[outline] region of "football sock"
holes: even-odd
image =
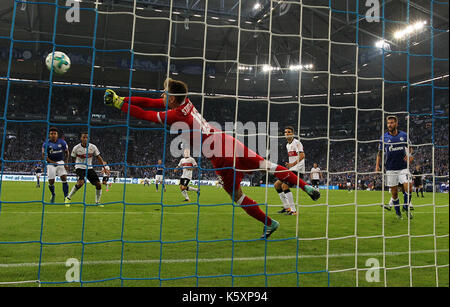
[[[53,196],[55,195],[55,189],[54,185],[50,185],[48,186],[50,191]]]
[[[286,190],[285,189],[284,193],[286,197],[288,204],[291,210],[291,211],[296,212],[295,203],[294,204],[293,194],[290,190],[290,189]]]
[[[271,218],[266,215],[259,207],[256,202],[248,197],[244,194],[242,196],[237,202],[244,210],[249,215],[256,219],[264,224],[266,224],[266,220],[267,222],[267,226],[271,226],[272,222]]]
[[[190,185],[187,189],[189,190],[187,191],[193,191],[198,192],[198,188],[190,187]]]
[[[64,197],[67,197],[69,192],[69,187],[68,183],[64,181],[63,183],[62,181],[63,194],[64,192]]]
[[[408,209],[408,206],[411,202],[411,194],[407,193],[404,193],[404,208],[407,209]]]
[[[186,200],[189,200],[189,197],[186,190],[184,190],[181,192],[183,196],[184,196]]]
[[[282,201],[283,207],[284,209],[288,209],[289,208],[289,204],[285,195],[285,194],[281,188],[280,189],[276,189],[277,192],[279,196],[281,201]]]
[[[158,183],[156,183],[156,190],[158,190]]]
[[[96,193],[95,198],[96,203],[99,203],[101,198],[102,193],[102,189],[96,189]]]
[[[421,194],[422,198],[424,196],[423,193],[423,188],[420,189]]]
[[[396,212],[397,214],[397,215],[401,216],[400,203],[400,201],[398,197],[397,199],[393,200],[393,204]]]
[[[74,186],[68,196],[69,199],[71,199],[74,194],[81,188],[76,186],[78,185],[74,185]]]

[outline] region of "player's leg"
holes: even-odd
[[[62,188],[64,196],[65,199],[68,195],[69,191],[69,186],[67,180],[67,175],[62,175],[60,176],[62,183]]]
[[[265,225],[267,225],[264,229],[261,238],[269,238],[272,233],[279,227],[279,223],[277,221],[273,220],[261,210],[257,202],[250,198],[244,194],[241,188],[240,183],[243,177],[243,173],[235,171],[231,169],[221,170],[215,172],[220,175],[223,180],[223,186],[225,190],[236,203],[249,215],[255,219],[259,221]],[[220,167],[214,166],[214,168],[222,168]]]
[[[424,193],[423,195],[424,188],[423,190],[423,185],[421,185],[420,184],[419,189],[421,193],[421,197],[424,198]]]
[[[51,193],[50,203],[54,203],[55,199],[55,189],[54,185],[56,176],[56,166],[52,165],[48,165],[47,167],[48,183],[48,187]]]
[[[37,181],[36,188],[39,188],[40,186],[40,175],[38,174],[36,174],[36,179]]]
[[[279,180],[277,180],[274,185],[274,187],[278,194],[283,206],[282,208],[283,209],[277,212],[279,213],[283,213],[287,212],[289,208],[289,204],[287,200],[284,192],[282,188],[283,183]]]
[[[76,174],[78,178],[77,183],[75,184],[67,197],[68,201],[69,204],[73,196],[85,183],[85,175],[86,170],[84,169],[77,168],[76,170]],[[67,206],[67,203],[66,204]]]
[[[184,201],[188,202],[189,200],[190,202],[189,194],[188,196],[187,190],[187,186],[185,185],[185,181],[182,177],[182,179],[180,179],[180,185],[179,185],[181,193],[183,196],[184,197]]]
[[[392,201],[396,214],[399,218],[403,218],[402,217],[400,206],[400,201],[398,197],[398,186],[396,185],[391,187],[391,193]]]
[[[102,185],[98,176],[94,169],[88,169],[87,176],[87,178],[92,185],[95,186],[96,190],[95,197],[95,203],[101,207],[105,206],[100,204],[100,203],[102,192]]]
[[[258,169],[264,169],[272,173],[281,181],[286,184],[290,187],[298,186],[310,196],[314,200],[318,200],[320,197],[320,192],[312,186],[307,184],[304,180],[300,178],[291,171],[284,167],[276,164],[261,157],[255,153],[256,157],[239,158],[239,163],[238,168],[243,169],[253,170]]]
[[[285,184],[282,185],[283,192],[285,195],[289,208],[287,211],[287,214],[290,215],[297,215],[296,208],[292,191],[290,189],[289,185]]]

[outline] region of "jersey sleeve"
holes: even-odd
[[[162,109],[160,108],[165,108],[165,103],[163,98],[155,99],[143,97],[124,97],[124,102],[143,108],[157,108]]]
[[[99,156],[100,154],[100,152],[97,146],[95,145],[91,145],[93,146],[94,156]]]
[[[182,164],[182,160],[181,159],[178,165],[179,166],[183,165]]]
[[[78,155],[76,155],[76,150],[77,146],[76,146],[72,149],[71,156],[72,157],[74,158]]]
[[[196,161],[194,158],[191,158],[191,161],[193,166],[197,166],[197,162]]]
[[[179,113],[175,110],[171,110],[162,112],[150,111],[143,110],[143,109],[134,105],[126,103],[123,103],[121,111],[127,114],[129,110],[130,115],[136,118],[156,123],[163,124],[165,123],[165,119],[167,114],[167,124],[171,124],[177,121],[182,121],[182,118]]]
[[[302,144],[299,140],[297,147],[297,153],[300,153],[304,152],[304,149]]]

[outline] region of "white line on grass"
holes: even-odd
[[[0,216],[7,214],[37,214],[42,215],[42,211],[31,212],[9,211],[0,212]],[[53,211],[46,211],[45,214],[84,214],[83,211]],[[198,215],[198,212],[169,212],[165,211],[163,215]],[[162,211],[148,212],[130,212],[125,212],[126,215],[156,214],[160,215]],[[123,214],[123,211],[112,212],[104,211],[98,212],[86,212],[86,215],[95,214]],[[204,215],[218,215],[231,214],[234,212],[230,211],[231,212],[212,212],[208,213],[202,212],[199,214]],[[368,212],[358,211],[358,215],[382,215],[381,211],[379,212]],[[354,211],[350,212],[333,212],[329,215],[355,215]],[[318,215],[322,215],[325,213],[319,212],[302,212],[303,215],[311,215],[309,214]],[[419,212],[415,211],[414,214],[434,214],[432,211],[428,212]],[[442,211],[440,212],[436,212],[436,214],[449,214],[449,211]],[[246,214],[244,211],[240,212],[235,211],[234,215],[235,214]]]
[[[194,263],[198,261],[204,263],[236,261],[263,261],[264,259],[271,260],[284,260],[295,259],[297,256],[269,256],[265,257],[246,257],[224,258],[212,258],[190,259],[165,259],[160,262],[163,263]],[[0,264],[0,268],[34,267],[39,266],[39,263],[14,263],[10,264]],[[82,265],[93,265],[116,264],[120,264],[121,260],[102,260],[100,261],[84,261]],[[153,259],[149,260],[123,260],[123,264],[149,264],[160,263],[159,259]],[[327,258],[351,257],[355,257],[355,253],[345,253],[341,254],[330,254]],[[301,255],[297,257],[301,259],[324,258],[328,256],[326,255]],[[67,262],[42,262],[40,266],[51,266],[60,265],[65,266]],[[379,252],[377,253],[359,253],[357,257],[383,256],[383,253]],[[385,256],[391,256],[408,255],[410,252],[386,252]],[[423,250],[419,251],[411,251],[411,254],[430,254],[436,252],[433,250]],[[449,249],[440,249],[435,251],[439,253],[444,252],[449,252]]]

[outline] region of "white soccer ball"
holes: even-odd
[[[54,53],[50,52],[46,58],[46,64],[47,68],[51,71],[53,65],[53,71],[57,74],[63,74],[67,72],[70,68],[71,64],[70,58],[64,53],[60,51],[55,51]]]

